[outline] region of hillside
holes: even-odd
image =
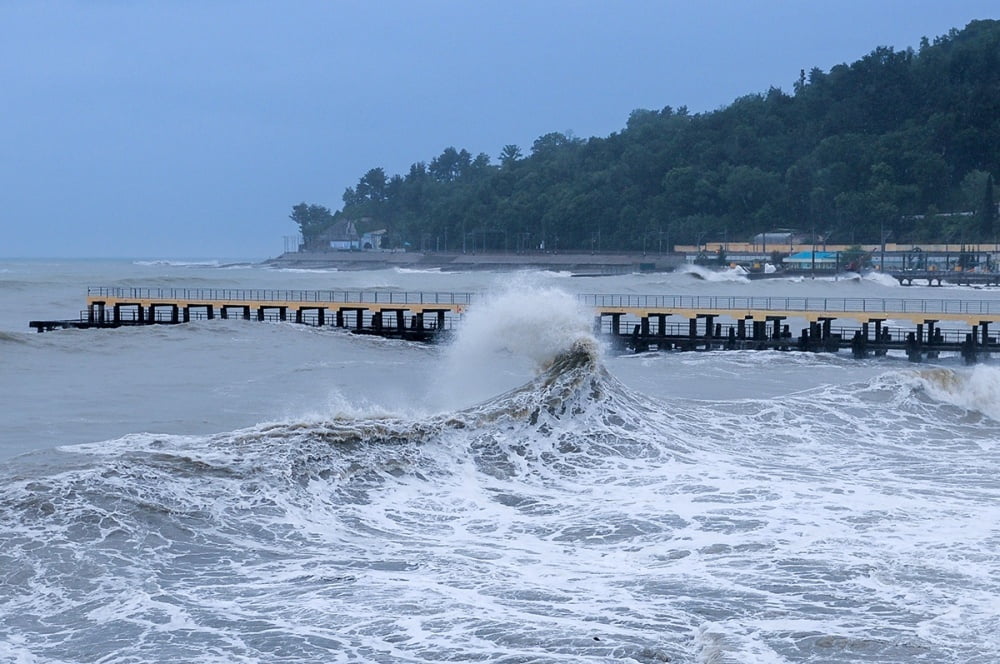
[[[308,242],[337,218],[366,219],[388,230],[385,243],[429,250],[634,250],[721,239],[744,240],[761,231],[783,228],[814,232],[838,243],[873,242],[883,236],[899,242],[995,241],[997,234],[995,175],[1000,171],[1000,21],[982,20],[904,51],[880,46],[853,64],[802,72],[789,93],[778,88],[742,97],[715,112],[692,114],[685,109],[633,110],[621,132],[585,140],[555,132],[539,137],[525,155],[519,146],[507,145],[497,160],[450,147],[429,161],[414,163],[407,174],[390,175],[374,167],[343,195],[343,209],[335,213],[320,205],[298,205],[293,215]]]

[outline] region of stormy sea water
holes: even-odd
[[[603,293],[989,298],[996,292],[956,288],[901,288],[881,278],[747,280],[739,274],[700,272],[579,278],[564,274],[453,274],[400,270],[357,272],[272,270],[247,263],[162,261],[0,261],[0,662],[863,662],[992,663],[1000,660],[1000,372],[991,360],[968,368],[955,356],[913,365],[900,356],[857,361],[842,354],[746,351],[617,355],[602,347],[574,294]],[[452,344],[426,346],[285,323],[218,320],[171,326],[31,334],[28,320],[77,316],[88,286],[359,289],[480,292]]]

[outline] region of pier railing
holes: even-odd
[[[579,295],[581,303],[596,309],[607,308],[627,308],[657,310],[667,310],[674,309],[741,312],[746,311],[805,312],[896,314],[937,314],[1000,315],[1000,300],[913,299],[893,298],[840,298],[717,296],[606,294]]]
[[[192,302],[227,301],[265,302],[340,303],[405,304],[432,304],[465,305],[470,304],[476,296],[472,293],[438,292],[400,292],[384,290],[303,290],[247,289],[183,288],[136,288],[114,287],[88,287],[88,297],[104,297],[120,299],[151,300],[180,300]]]
[[[739,312],[754,311],[829,313],[1000,315],[1000,299],[862,298],[775,297],[616,294],[585,294],[576,296],[582,304],[591,308],[626,308],[656,310],[672,309]],[[261,302],[356,303],[414,305],[440,304],[445,305],[469,305],[482,298],[482,294],[466,292],[412,292],[369,289],[365,290],[298,290],[262,289],[171,288],[89,287],[87,296],[142,300],[181,300],[191,302],[230,301]]]

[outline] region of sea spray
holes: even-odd
[[[443,405],[454,406],[467,405],[523,383],[534,373],[545,368],[562,352],[570,348],[576,339],[593,338],[590,329],[592,322],[575,297],[560,289],[538,285],[527,275],[518,275],[501,289],[489,293],[468,310],[460,324],[456,338],[445,349],[442,361],[442,379],[435,382]]]
[[[1000,422],[1000,367],[989,365],[977,365],[969,369],[938,368],[922,370],[917,373],[920,384],[928,395],[937,400],[971,411],[980,413]]]
[[[748,278],[746,277],[747,271],[743,268],[738,266],[719,270],[715,270],[696,265],[687,264],[679,267],[676,271],[677,273],[689,275],[696,278],[711,282],[747,282]]]

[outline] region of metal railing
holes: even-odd
[[[591,308],[630,308],[667,311],[671,310],[808,312],[813,313],[936,314],[1000,316],[1000,299],[971,299],[842,298],[669,295],[611,294],[583,294],[576,297],[582,304]],[[403,292],[384,290],[286,290],[262,289],[170,288],[89,287],[87,296],[123,299],[204,302],[277,302],[346,304],[351,303],[413,305],[418,304],[469,305],[482,298],[481,294],[466,292]]]
[[[469,305],[477,296],[472,293],[437,292],[401,292],[381,290],[288,290],[264,289],[170,288],[88,287],[88,296],[122,299],[202,302],[233,301],[247,302],[344,303],[387,304],[420,304]]]
[[[742,312],[751,311],[800,312],[912,314],[947,314],[1000,316],[1000,300],[909,299],[899,298],[836,298],[788,297],[710,296],[665,295],[609,295],[591,294],[578,296],[582,303],[595,309],[608,308],[629,308],[655,310],[693,310]]]

